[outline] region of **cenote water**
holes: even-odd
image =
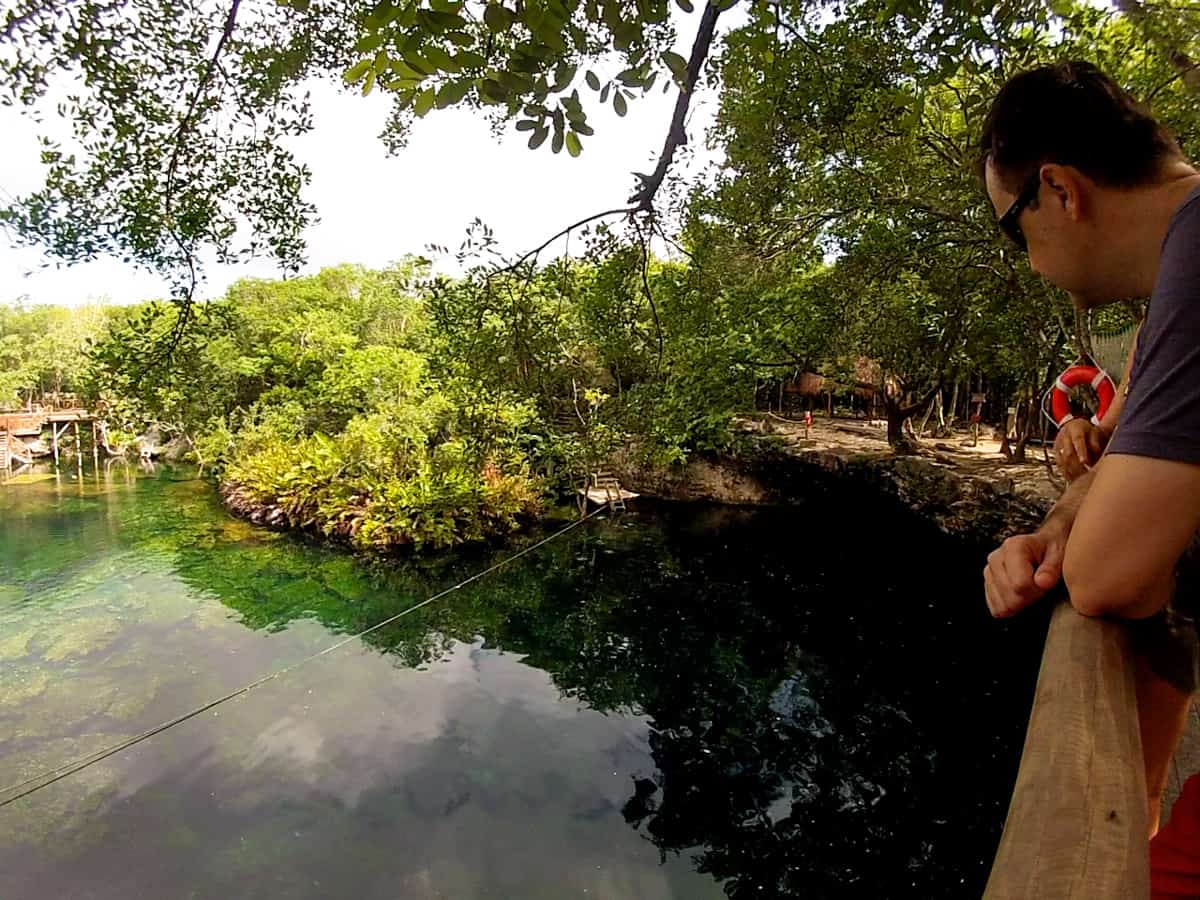
[[[986,616],[979,576],[983,556],[877,499],[843,496],[778,511],[646,505],[615,520],[598,518],[446,599],[244,696],[0,810],[0,899],[105,898],[956,898],[980,895],[1003,822],[1029,710],[1043,620],[1000,626]],[[150,476],[118,471],[0,487],[0,788],[141,731],[390,616],[549,532],[523,536],[508,546],[375,562],[248,525],[223,515],[210,486],[177,469]]]

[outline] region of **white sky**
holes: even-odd
[[[387,157],[377,137],[388,112],[388,99],[377,92],[365,98],[324,83],[313,83],[314,130],[297,143],[297,154],[313,171],[307,196],[317,207],[321,222],[307,231],[308,261],[304,273],[347,261],[377,268],[408,253],[421,253],[430,242],[455,250],[475,215],[489,225],[505,252],[530,250],[565,226],[596,212],[624,205],[635,184],[631,171],[651,171],[665,137],[676,94],[658,89],[630,104],[627,116],[619,119],[610,107],[599,109],[594,93],[581,88],[596,135],[585,140],[580,158],[550,154],[548,142],[536,152],[526,149],[526,135],[511,130],[497,143],[484,120],[469,110],[435,110],[415,125],[406,150],[396,157]],[[0,231],[0,303],[27,296],[30,302],[74,305],[95,300],[130,302],[167,295],[164,281],[111,258],[66,268],[44,268],[45,258],[34,249],[13,247]],[[0,108],[0,134],[5,135],[0,191],[18,195],[41,187],[35,126],[10,108]],[[278,275],[268,259],[237,266],[208,266],[201,296],[218,296],[238,277]],[[715,113],[716,96],[701,89],[693,99],[688,137],[697,157],[688,168],[695,171],[707,157],[702,150],[704,132]],[[690,30],[685,23],[680,35],[690,41]],[[452,258],[439,268],[453,270]]]

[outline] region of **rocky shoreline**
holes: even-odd
[[[913,454],[894,454],[883,438],[867,429],[827,423],[812,429],[812,438],[801,438],[802,426],[747,420],[736,452],[694,456],[684,465],[651,464],[630,448],[612,460],[612,469],[624,487],[644,497],[667,501],[716,503],[741,506],[798,506],[815,499],[829,499],[856,505],[867,513],[875,502],[898,503],[930,521],[947,534],[977,543],[996,544],[1008,536],[1037,528],[1059,492],[1040,464],[1010,464],[996,452],[960,449],[946,443],[929,443]],[[276,529],[288,529],[287,515],[277,505],[264,505],[227,481],[218,485],[222,503],[230,513],[258,525]]]
[[[618,460],[615,469],[623,485],[644,496],[677,501],[706,501],[742,505],[798,505],[811,498],[833,492],[865,507],[882,496],[898,502],[935,523],[943,532],[975,542],[996,543],[1008,536],[1037,528],[1058,492],[1040,465],[1011,466],[996,453],[995,459],[957,459],[952,447],[924,449],[914,455],[895,455],[885,445],[874,447],[816,437],[810,441],[794,440],[792,434],[749,432],[737,453],[693,458],[684,465],[670,467],[639,462],[631,452]]]

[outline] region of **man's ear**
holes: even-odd
[[[1041,167],[1040,172],[1043,185],[1042,197],[1044,202],[1051,202],[1057,205],[1071,220],[1078,221],[1087,215],[1090,204],[1090,189],[1093,184],[1074,167],[1057,164],[1046,164]]]

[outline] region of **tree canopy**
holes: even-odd
[[[744,93],[748,77],[768,93],[785,83],[802,98],[825,96],[809,117],[780,116],[837,138],[844,125],[910,134],[923,117],[944,116],[956,78],[987,82],[1056,46],[1055,34],[1074,34],[1114,17],[1135,37],[1140,55],[1156,56],[1158,81],[1145,89],[1162,93],[1165,74],[1197,88],[1196,9],[1182,0],[1147,5],[1120,0],[1118,13],[1057,0],[881,0],[869,3],[813,3],[723,0],[695,5],[688,0],[550,0],[379,0],[375,3],[251,0],[166,2],[162,0],[22,0],[5,13],[0,34],[0,97],[41,117],[62,117],[71,136],[45,139],[46,187],[11,204],[2,215],[12,234],[70,262],[108,253],[171,275],[180,298],[194,295],[199,254],[206,250],[227,261],[265,253],[293,270],[304,260],[303,230],[317,212],[303,197],[310,172],[287,148],[287,140],[314,126],[304,84],[311,78],[338,79],[353,90],[389,92],[394,110],[383,140],[398,149],[413,119],[454,105],[478,109],[496,125],[528,134],[530,147],[579,154],[592,133],[588,111],[609,103],[618,114],[647,90],[679,91],[656,171],[638,176],[629,208],[648,212],[680,143],[690,96],[705,82],[725,93]],[[887,90],[845,122],[850,85],[869,76]],[[729,29],[717,36],[718,17],[736,7]],[[821,155],[820,144],[805,146],[810,165]],[[907,183],[910,198],[926,185]]]

